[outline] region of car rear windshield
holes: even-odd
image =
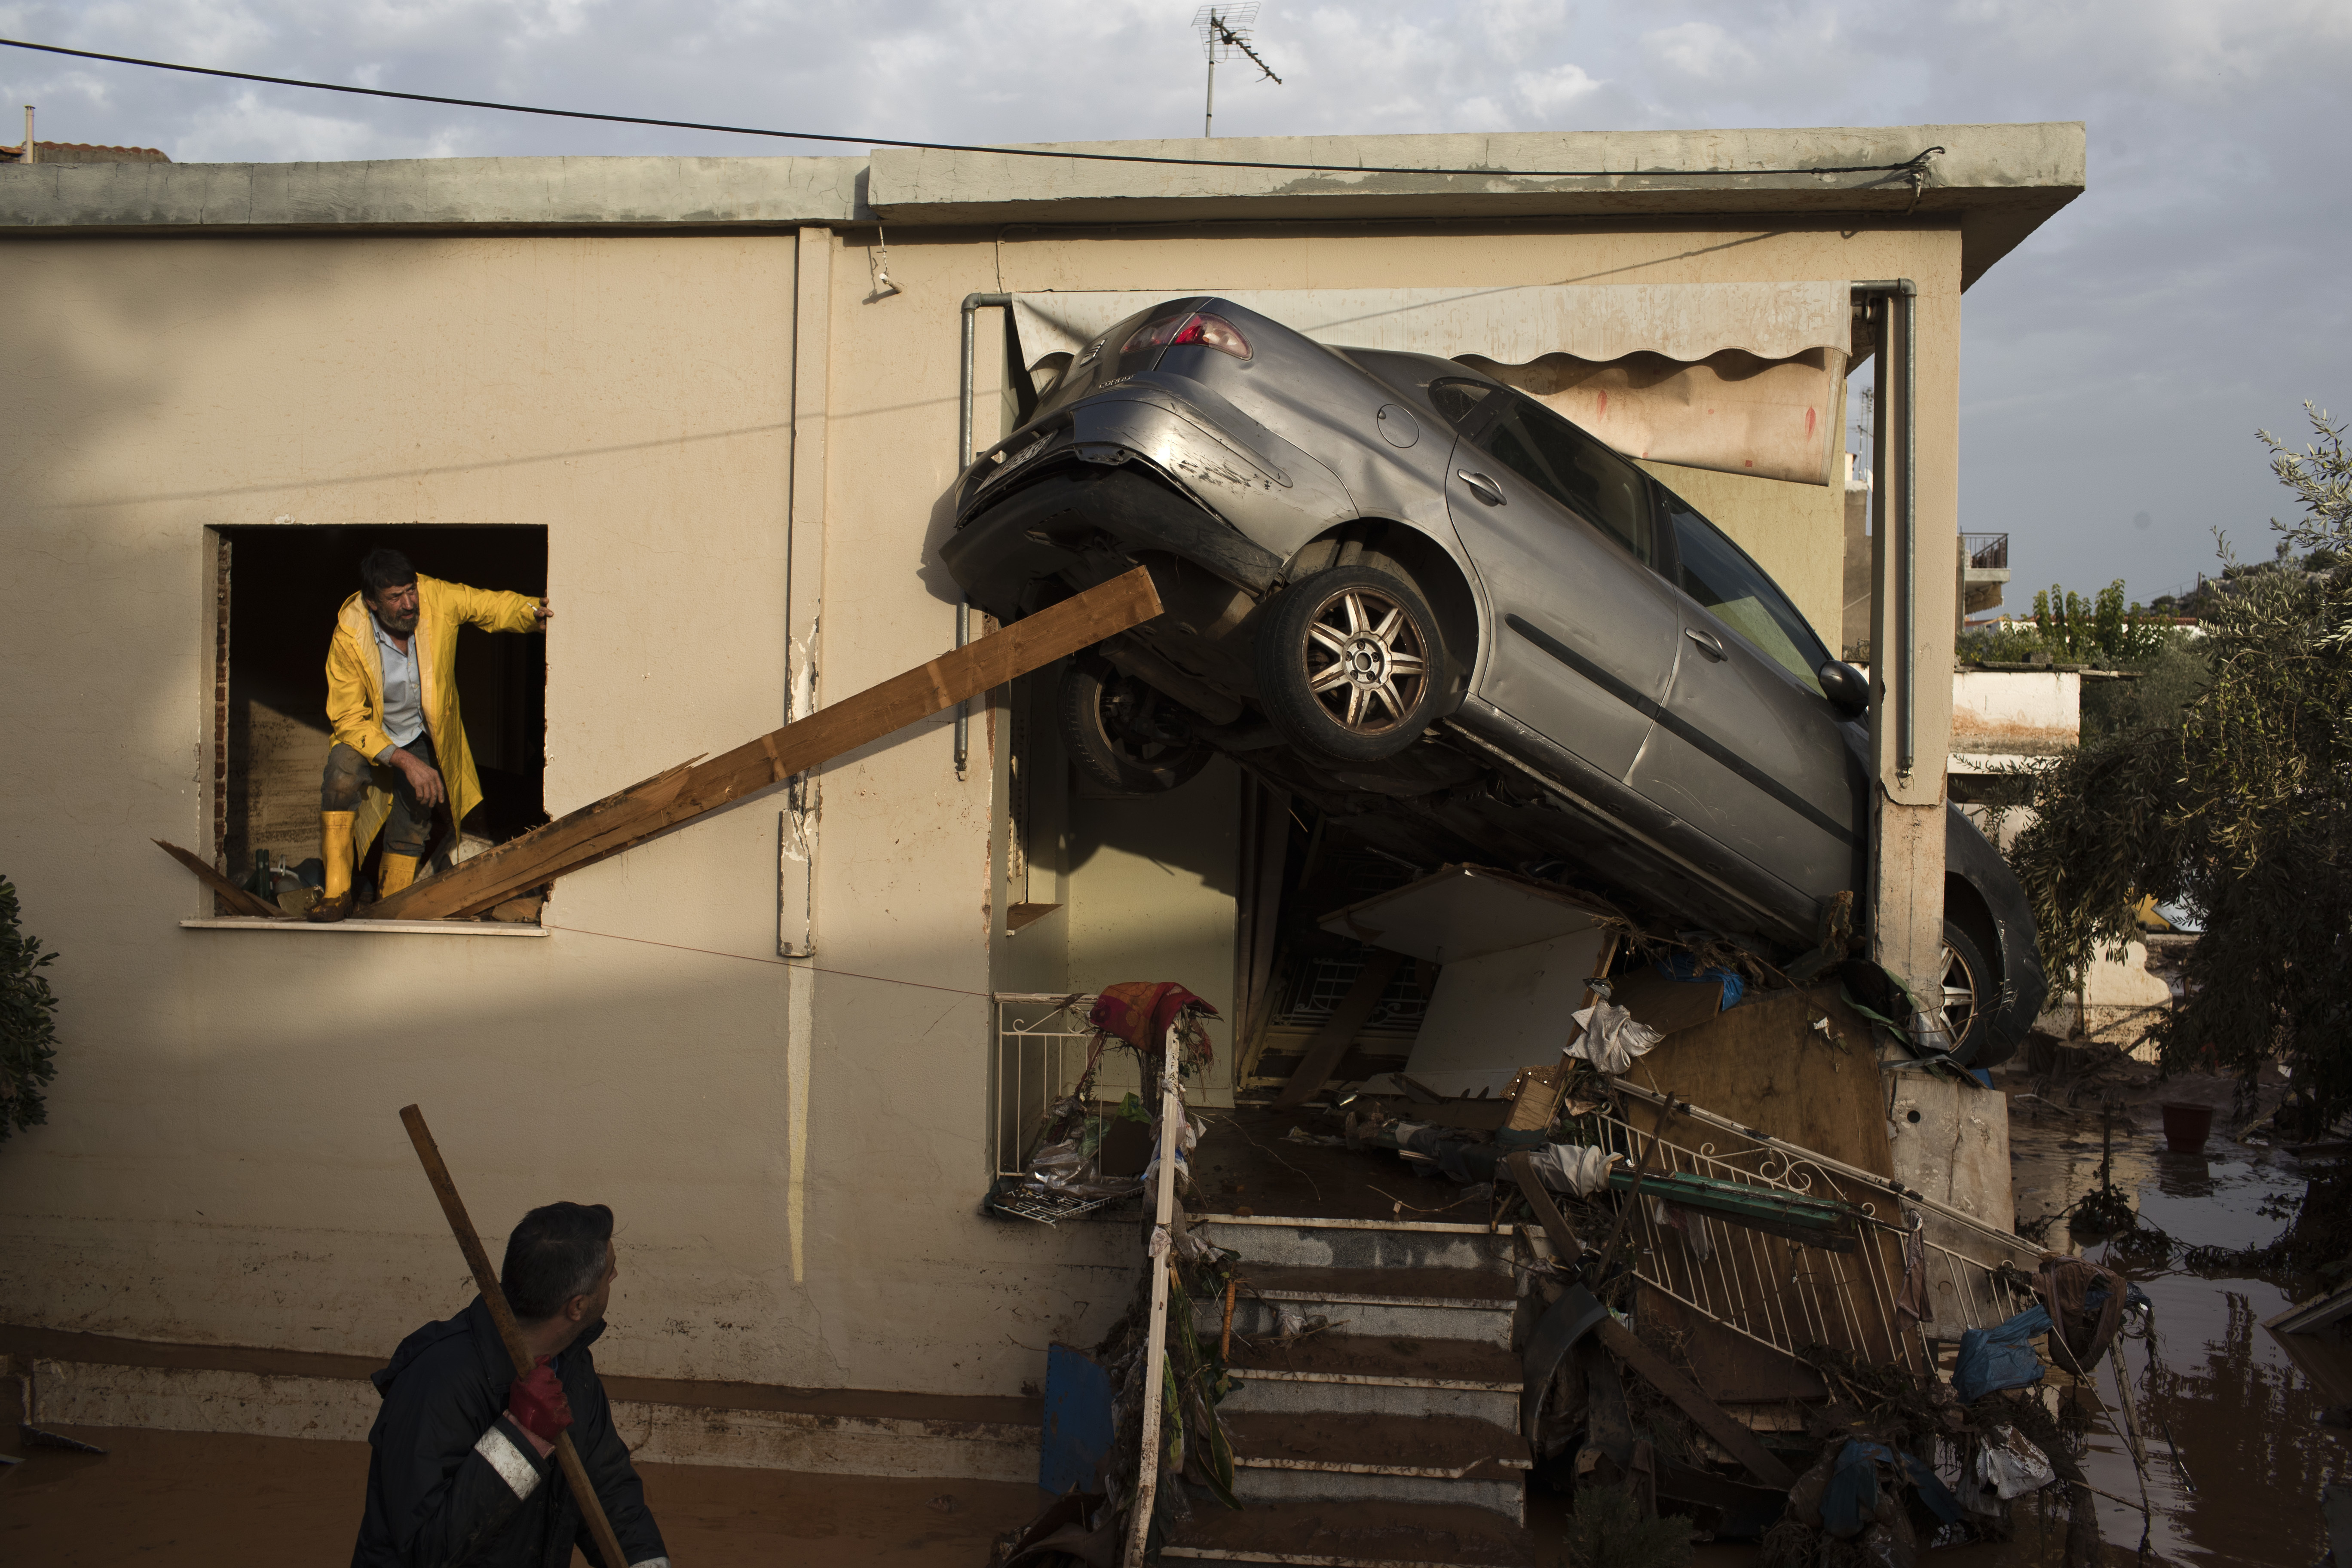
[[[1680,562],[1680,586],[1721,623],[1745,639],[1816,695],[1823,695],[1817,671],[1830,657],[1806,622],[1761,569],[1706,519],[1670,492],[1664,492]]]
[[[1551,410],[1527,397],[1512,395],[1479,442],[1492,456],[1618,541],[1646,564],[1653,559],[1647,479],[1630,463]]]

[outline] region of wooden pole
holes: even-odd
[[[434,1191],[473,1274],[479,1291],[520,1377],[529,1375],[535,1363],[521,1341],[516,1321],[499,1282],[418,1106],[412,1103],[399,1112]],[[566,1481],[581,1506],[600,1554],[609,1568],[627,1568],[626,1559],[567,1431],[555,1437],[555,1453]]]
[[[1148,1329],[1137,1481],[1121,1568],[1143,1568],[1151,1517],[1154,1510],[1161,1446],[1162,1409],[1171,1275],[1174,1266],[1172,1234],[1176,1167],[1184,1120],[1180,1075],[1178,1025],[1173,1022],[1164,1036],[1161,1082],[1160,1137],[1154,1226],[1148,1265],[1154,1271]]]

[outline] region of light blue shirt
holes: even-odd
[[[404,747],[426,731],[421,705],[421,684],[415,651],[416,634],[411,633],[405,652],[371,615],[370,619],[375,632],[383,677],[383,727],[394,745]]]

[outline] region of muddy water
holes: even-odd
[[[2322,1486],[2347,1474],[2347,1433],[2317,1425],[2321,1407],[2352,1399],[2352,1379],[2332,1392],[2320,1388],[2261,1322],[2290,1303],[2283,1284],[2257,1279],[2200,1276],[2174,1268],[2135,1267],[2107,1257],[2105,1243],[2071,1237],[2061,1224],[2048,1242],[2110,1264],[2138,1282],[2155,1304],[2157,1366],[2146,1341],[2123,1347],[2147,1442],[2148,1546],[2167,1563],[2207,1568],[2306,1568],[2326,1549],[2318,1511]],[[2186,1245],[2259,1246],[2275,1237],[2287,1221],[2264,1210],[2264,1201],[2284,1194],[2288,1212],[2304,1189],[2302,1167],[2290,1153],[2231,1142],[2217,1130],[2200,1156],[2168,1152],[2154,1106],[2142,1104],[2118,1126],[2114,1145],[2115,1184],[2135,1195],[2141,1216]],[[2017,1210],[2021,1220],[2057,1209],[2097,1186],[2101,1156],[2099,1117],[2041,1113],[2023,1100],[2013,1105],[2011,1138]],[[2142,1484],[2117,1428],[2113,1370],[2102,1367],[2097,1385],[2107,1414],[2097,1418],[2085,1467],[2095,1488],[2136,1499]],[[2138,1509],[2101,1500],[2102,1537],[2112,1545],[2137,1547],[2144,1525]],[[2342,1378],[2321,1360],[2320,1375]]]

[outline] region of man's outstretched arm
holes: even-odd
[[[509,592],[482,590],[457,584],[447,584],[449,613],[456,619],[490,632],[525,632],[542,628],[551,615],[547,596],[533,597]]]

